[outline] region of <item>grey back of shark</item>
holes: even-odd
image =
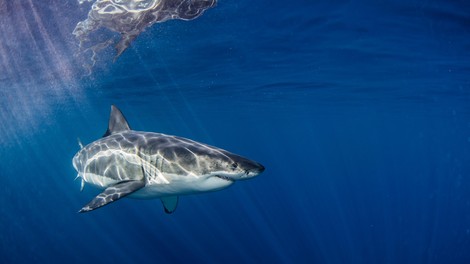
[[[256,176],[263,172],[264,168],[261,164],[230,152],[185,138],[157,133],[135,131],[131,130],[124,116],[117,107],[111,105],[111,113],[107,131],[102,138],[93,142],[79,150],[73,159],[73,165],[82,181],[82,190],[85,182],[105,190],[82,208],[79,212],[86,212],[96,209],[126,196],[143,199],[161,198],[166,213],[171,213],[175,210],[178,203],[178,196],[220,190],[232,185],[235,181],[248,179]]]

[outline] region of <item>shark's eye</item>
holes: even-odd
[[[235,162],[235,164],[234,162],[231,166],[232,170],[233,170],[237,169],[238,165],[239,164]]]

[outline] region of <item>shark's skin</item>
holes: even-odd
[[[265,170],[261,164],[224,150],[188,139],[159,133],[134,131],[130,129],[125,118],[116,107],[112,106],[108,129],[103,138],[99,139],[80,149],[73,159],[73,165],[82,181],[82,189],[85,182],[105,190],[78,212],[87,212],[105,205],[125,196],[143,199],[161,198],[166,212],[171,214],[176,208],[179,196],[220,190],[232,185],[235,181],[248,179],[256,176]]]

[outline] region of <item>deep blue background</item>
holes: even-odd
[[[76,23],[86,17],[90,5],[79,6],[74,0],[0,0],[0,263],[7,263],[246,263],[470,263],[470,2],[463,1],[272,1],[224,0],[194,21],[171,21],[153,26],[140,35],[130,48],[113,64],[113,49],[102,52],[92,75],[84,76],[81,58],[73,57],[78,45],[71,34]],[[159,201],[124,199],[91,213],[77,214],[78,210],[100,191],[87,185],[82,193],[70,160],[78,149],[77,136],[86,144],[102,135],[106,129],[110,103],[119,106],[134,129],[175,134],[218,146],[262,162],[268,169],[260,176],[219,192],[182,197],[176,213],[165,215]]]

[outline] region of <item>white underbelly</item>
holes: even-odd
[[[100,188],[106,188],[117,183],[118,183],[118,181],[110,178],[99,175],[92,173],[84,173],[80,175],[83,179],[86,182]]]
[[[194,194],[215,191],[223,189],[233,184],[233,182],[214,177],[200,177],[189,175],[184,176],[167,174],[163,175],[165,180],[152,180],[146,179],[146,185],[141,189],[129,195],[128,198],[145,199],[151,199],[169,196],[176,196]],[[103,189],[118,183],[119,181],[91,173],[83,173],[81,176],[86,182]]]
[[[130,198],[145,199],[150,199],[168,196],[174,196],[187,195],[208,192],[220,190],[230,186],[233,182],[220,179],[212,177],[212,178],[201,179],[184,176],[185,177],[179,177],[170,181],[166,184],[148,184],[143,188],[135,192],[129,196]]]

